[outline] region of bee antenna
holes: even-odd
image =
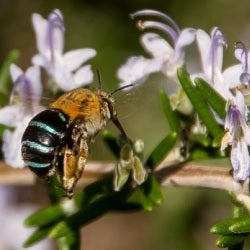
[[[129,88],[135,86],[135,84],[133,83],[129,84],[128,84],[120,87],[116,89],[112,92],[110,94],[111,96],[120,91],[124,89]]]
[[[97,74],[98,82],[99,88],[101,91],[102,87],[101,74],[99,69],[96,70]]]

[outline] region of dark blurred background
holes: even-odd
[[[187,1],[181,0],[135,0],[131,1],[103,0],[49,0],[18,0],[14,1],[0,0],[0,61],[4,60],[9,51],[14,48],[20,50],[21,56],[18,65],[24,69],[30,66],[30,59],[36,52],[35,38],[30,19],[32,13],[36,12],[45,17],[56,7],[63,12],[66,27],[65,40],[65,51],[85,47],[91,47],[97,49],[97,56],[89,62],[93,65],[93,69],[101,71],[103,88],[108,91],[114,90],[118,84],[116,74],[117,70],[129,56],[145,54],[139,43],[140,31],[137,30],[133,21],[129,19],[129,13],[142,9],[150,8],[162,11],[171,16],[181,28],[189,27],[200,28],[210,32],[213,26],[218,26],[226,35],[229,47],[226,51],[224,65],[228,66],[236,62],[233,55],[233,42],[240,40],[250,46],[250,3],[246,0],[191,0]],[[210,226],[217,221],[229,217],[231,213],[231,206],[226,193],[218,191],[181,188],[165,188],[165,203],[151,212],[140,212],[128,214],[109,214],[83,229],[83,245],[82,249],[93,250],[97,249],[122,250],[134,249],[145,250],[153,249],[158,250],[201,250],[207,250],[216,249],[215,243],[216,237],[209,233]],[[167,125],[157,97],[159,85],[153,76],[145,85],[128,93],[117,93],[117,107],[120,119],[127,132],[132,139],[141,138],[145,143],[145,154],[147,155],[167,132]],[[91,159],[100,160],[108,160],[112,158],[99,136],[91,149]],[[194,69],[199,66],[199,59],[194,48],[188,51],[188,57]],[[32,203],[32,194],[25,199]],[[117,132],[111,124],[109,127],[112,131]]]

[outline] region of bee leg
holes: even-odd
[[[61,174],[61,179],[63,187],[64,188],[66,192],[68,197],[71,198],[73,195],[73,190],[78,180],[81,176],[85,166],[87,157],[88,157],[88,147],[87,142],[85,138],[80,138],[80,143],[73,143],[72,147],[68,147],[65,149],[63,167],[63,171]]]

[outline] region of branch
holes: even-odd
[[[236,183],[233,179],[231,174],[230,167],[211,166],[203,163],[202,165],[197,163],[188,162],[186,163],[181,163],[169,166],[160,166],[152,172],[163,186],[175,186],[196,187],[200,187],[218,189],[227,191],[231,191],[242,194],[249,194],[249,180],[241,183]],[[20,169],[15,169],[6,165],[2,162],[0,162],[0,184],[23,185],[33,185],[36,181],[36,177],[28,168]],[[78,182],[82,185],[86,185],[112,174],[114,167],[114,162],[109,162],[105,163],[101,162],[89,162],[86,166],[83,176]]]
[[[244,182],[240,183],[234,181],[231,173],[231,169],[228,167],[213,166],[204,164],[201,165],[197,163],[187,162],[189,163],[182,163],[174,165],[167,167],[165,166],[160,169],[156,170],[154,173],[159,182],[164,186],[175,186],[198,187],[202,187],[207,188],[218,189],[232,192],[237,193],[245,194],[249,194],[249,179]]]

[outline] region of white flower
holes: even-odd
[[[199,74],[192,75],[192,79],[198,76],[202,78],[213,86],[213,88],[227,100],[233,97],[231,93],[230,88],[232,88],[235,83],[236,78],[232,78],[233,75],[235,75],[235,68],[231,67],[222,72],[223,56],[223,47],[227,46],[226,38],[220,29],[216,27],[214,27],[211,32],[211,37],[204,31],[198,28],[196,35],[196,39],[201,58],[203,72]]]
[[[230,158],[234,173],[234,179],[237,181],[246,180],[250,175],[250,158],[248,148],[250,144],[250,129],[247,124],[247,119],[248,113],[243,94],[238,90],[234,99],[229,106],[226,117],[225,122],[225,128],[226,132],[222,140],[221,146],[221,150],[224,150],[228,145],[232,145]]]
[[[29,67],[25,73],[16,65],[12,64],[10,68],[10,71],[13,82],[13,86],[11,98],[12,100],[14,95],[16,95],[20,98],[20,102],[16,104],[11,104],[4,107],[0,110],[0,123],[12,128],[14,128],[14,130],[5,129],[3,136],[3,144],[2,148],[4,159],[6,163],[13,167],[24,167],[24,163],[22,159],[21,152],[21,139],[24,131],[32,117],[43,109],[45,109],[39,105],[40,99],[42,93],[42,89],[40,77],[40,72],[39,67],[35,66]]]
[[[152,28],[161,30],[169,36],[173,43],[173,47],[164,39],[156,33],[146,33],[142,35],[141,42],[145,50],[150,54],[151,58],[146,58],[142,56],[134,56],[128,59],[126,63],[118,70],[118,76],[121,81],[120,85],[124,85],[133,82],[139,83],[143,81],[152,73],[161,71],[169,78],[176,81],[176,70],[184,64],[185,47],[193,42],[195,38],[195,29],[189,28],[181,30],[173,20],[168,16],[160,12],[152,10],[142,10],[130,15],[134,18],[149,16],[159,18],[165,22],[153,21],[138,21],[139,28],[143,30],[145,29]]]
[[[125,64],[118,70],[118,75],[122,82],[120,85],[121,87],[132,83],[136,84],[145,81],[148,75],[152,73],[158,72],[162,66],[162,62],[159,60],[155,59],[147,59],[142,56],[133,56],[129,58],[128,59]]]
[[[93,73],[90,65],[80,66],[85,62],[96,55],[96,51],[90,48],[78,49],[67,52],[63,55],[64,41],[64,24],[63,17],[60,11],[57,9],[48,15],[48,19],[44,19],[41,15],[37,14],[32,14],[32,21],[36,35],[37,44],[37,48],[39,53],[32,58],[32,62],[36,65],[43,67],[52,78],[55,82],[62,90],[66,91],[91,83],[93,79]]]

